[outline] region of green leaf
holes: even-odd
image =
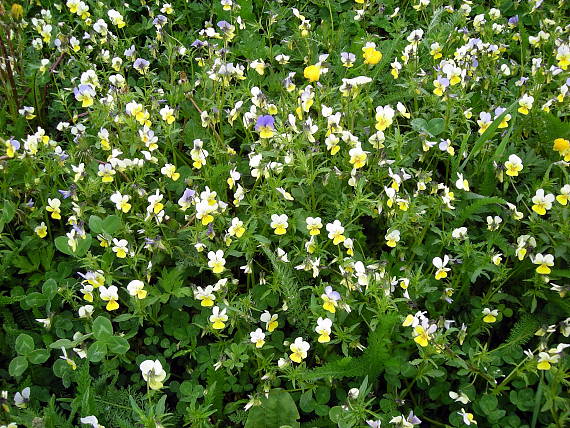
[[[479,401],[479,405],[481,409],[484,414],[488,414],[495,410],[497,406],[498,402],[498,400],[496,396],[492,395],[484,395]]]
[[[103,220],[102,225],[103,232],[108,233],[106,234],[112,235],[116,233],[114,232],[117,232],[121,226],[121,220],[119,216],[115,215],[112,215],[107,217]]]
[[[103,232],[103,220],[99,217],[95,215],[91,215],[89,219],[89,227],[92,233],[98,234]]]
[[[15,344],[15,348],[18,354],[23,355],[27,355],[31,353],[34,349],[34,342],[32,337],[26,334],[20,334],[16,339]]]
[[[26,296],[23,302],[24,304],[24,309],[28,309],[30,308],[42,306],[46,304],[48,300],[46,296],[38,292],[33,292]]]
[[[89,249],[91,245],[92,238],[90,234],[86,234],[85,239],[78,237],[77,240],[77,245],[75,253],[68,244],[68,240],[67,236],[60,236],[55,239],[55,245],[58,250],[67,255],[78,257],[81,257],[85,255]]]
[[[300,427],[298,420],[300,416],[294,401],[289,393],[280,389],[275,389],[270,392],[268,398],[262,398],[260,406],[253,407],[249,410],[249,414],[244,428],[266,428],[280,427],[287,425],[296,428]]]
[[[429,122],[424,119],[420,118],[416,118],[411,121],[412,128],[417,131],[427,133],[431,136],[434,137],[438,135],[444,131],[445,126],[445,122],[443,118],[434,118],[429,120]]]
[[[128,340],[123,337],[115,336],[111,336],[103,340],[106,345],[108,346],[108,350],[113,353],[118,354],[125,354],[130,348],[130,344],[129,346]]]
[[[107,345],[103,342],[97,341],[90,345],[87,351],[87,357],[90,362],[99,362],[106,356],[107,352]]]
[[[107,318],[103,316],[98,316],[93,323],[93,333],[96,339],[100,340],[107,339],[113,335],[113,329],[111,321]]]
[[[28,356],[29,361],[33,364],[42,364],[46,361],[47,361],[50,355],[50,354],[49,350],[45,349],[37,349],[30,353]]]
[[[57,282],[53,279],[47,279],[42,286],[42,293],[49,299],[53,298],[56,295],[57,291]]]
[[[2,212],[2,216],[1,218],[4,224],[6,224],[10,222],[14,217],[16,212],[16,208],[15,204],[8,200],[4,200],[3,208]]]
[[[26,357],[24,356],[18,356],[11,361],[9,365],[9,372],[10,376],[14,376],[15,377],[20,376],[24,373],[28,366],[28,362]]]

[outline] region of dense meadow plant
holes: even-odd
[[[0,3],[0,205],[0,271],[1,427],[381,427],[565,427],[570,423],[570,300],[570,183],[568,167],[570,160],[570,4],[563,0],[385,0],[322,0],[104,1],[88,0],[9,2]]]

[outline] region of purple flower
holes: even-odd
[[[220,29],[221,30],[225,32],[226,31],[231,30],[231,24],[224,20],[223,20],[219,22],[218,21],[217,25]]]
[[[325,289],[325,293],[328,298],[332,300],[336,301],[340,300],[341,297],[339,293],[333,290],[332,286],[327,286]]]
[[[180,199],[181,202],[185,203],[189,203],[193,200],[196,193],[194,190],[187,188],[186,188],[181,198]]]
[[[450,82],[448,78],[440,76],[438,76],[437,81],[439,82],[442,87],[446,88],[449,86]]]
[[[512,25],[513,26],[517,25],[519,21],[519,19],[518,15],[513,16],[508,19],[508,24]]]
[[[258,118],[255,126],[255,130],[258,131],[263,128],[275,129],[274,128],[274,118],[270,115],[263,115],[259,117]]]
[[[153,20],[153,25],[158,26],[162,26],[166,24],[168,20],[167,19],[165,16],[160,14]]]
[[[506,108],[501,107],[497,107],[494,112],[495,116],[495,118],[496,118],[502,114],[506,109]]]
[[[407,420],[408,422],[415,425],[423,423],[422,422],[418,417],[414,415],[413,411],[410,411],[409,416],[408,414]]]
[[[69,198],[72,194],[73,192],[70,190],[58,190],[58,191],[63,197],[65,199]]]
[[[204,47],[208,44],[198,39],[196,39],[191,45],[191,47],[198,48]]]
[[[142,74],[144,74],[148,68],[150,64],[149,61],[146,60],[142,58],[137,58],[133,64],[133,68],[140,72]]]
[[[132,46],[124,51],[124,56],[127,57],[133,57],[135,54],[136,48],[135,50],[135,45],[130,45]]]
[[[10,143],[15,151],[19,150],[21,146],[19,141],[18,141],[12,137],[8,141],[8,143]]]
[[[73,90],[75,96],[82,95],[87,95],[91,97],[94,97],[96,93],[92,86],[87,84],[81,84]]]
[[[26,204],[26,206],[28,206],[30,208],[34,207],[35,203],[33,200],[33,199],[30,198]]]

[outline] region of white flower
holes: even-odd
[[[23,389],[21,393],[17,391],[14,397],[14,401],[15,405],[19,408],[23,408],[27,407],[27,403],[29,402],[30,396],[30,389],[31,388],[27,387]]]
[[[457,239],[465,239],[467,236],[467,228],[465,227],[459,227],[461,228],[457,228],[452,231],[452,238]]]
[[[90,318],[94,310],[94,307],[91,305],[84,305],[79,308],[78,313],[80,318]]]
[[[250,341],[256,345],[256,348],[262,348],[265,343],[265,333],[259,328],[252,332],[250,332]]]
[[[131,280],[127,286],[127,289],[130,295],[139,299],[143,299],[147,296],[147,292],[144,288],[144,284],[142,281],[138,280]]]
[[[158,360],[153,361],[151,360],[144,360],[140,365],[140,369],[142,373],[143,379],[148,382],[149,387],[154,390],[162,389],[163,385],[162,383],[166,377],[166,373],[163,368],[161,362]]]

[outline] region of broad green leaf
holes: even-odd
[[[28,361],[26,357],[24,356],[18,356],[11,361],[9,365],[9,372],[10,376],[14,376],[15,377],[20,376],[24,373],[28,366]]]
[[[31,353],[34,349],[34,342],[32,337],[26,334],[20,334],[16,339],[15,344],[15,348],[18,354],[23,355],[27,355]]]
[[[99,362],[106,356],[107,352],[107,348],[106,344],[100,341],[96,341],[90,345],[87,351],[87,357],[90,362]]]
[[[96,339],[101,340],[109,338],[113,335],[113,329],[111,321],[107,318],[103,316],[98,316],[93,323],[93,333]]]
[[[268,398],[262,398],[260,406],[252,407],[249,411],[249,415],[244,428],[277,427],[281,427],[287,425],[297,428],[301,426],[298,420],[300,416],[294,401],[289,393],[283,390],[275,389],[270,392]]]
[[[50,355],[50,354],[49,350],[45,349],[36,349],[28,355],[28,357],[29,361],[33,364],[42,364],[46,361],[47,361]]]

